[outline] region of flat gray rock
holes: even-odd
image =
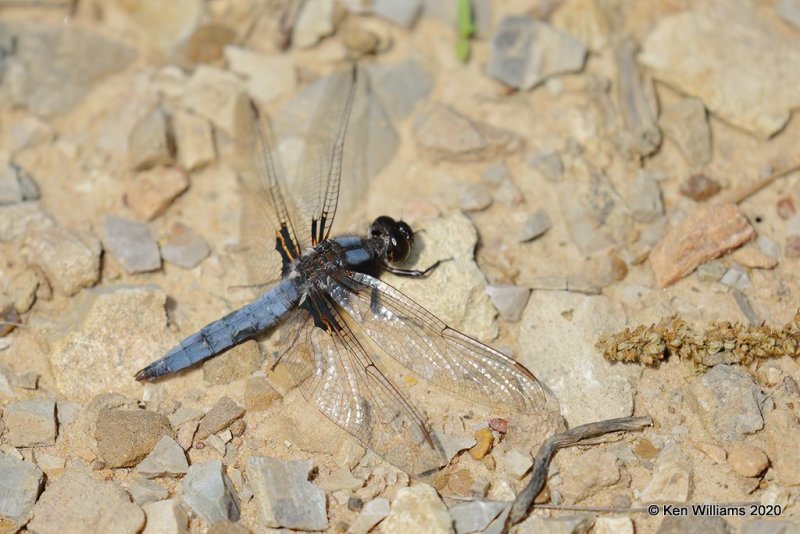
[[[587,51],[585,45],[570,35],[557,30],[545,23],[529,17],[509,16],[501,20],[491,42],[491,55],[487,68],[488,75],[509,86],[523,90],[531,89],[548,78],[553,76],[582,70]]]
[[[764,427],[762,410],[767,398],[750,374],[738,366],[721,364],[716,365],[701,376],[694,378],[689,388],[691,400],[697,408],[702,423],[715,439],[729,443],[742,440],[745,435],[754,433]]]
[[[179,476],[185,474],[188,470],[188,462],[184,451],[174,438],[164,435],[158,442],[150,453],[137,466],[137,471],[147,477],[170,476]]]
[[[388,499],[384,498],[377,498],[366,503],[356,518],[347,529],[347,534],[367,534],[370,530],[387,516],[390,512],[390,504]]]
[[[157,270],[161,267],[161,259],[158,246],[146,224],[113,216],[105,216],[103,222],[103,226],[106,244],[110,252],[122,265],[127,272],[132,274]]]
[[[633,408],[633,393],[629,378],[638,370],[614,365],[600,357],[594,345],[600,333],[620,330],[624,325],[624,311],[607,297],[555,291],[538,291],[531,297],[535,305],[527,306],[521,320],[518,360],[534,373],[536,377],[552,390],[559,402],[562,414],[570,427],[586,423],[631,415]],[[571,312],[571,318],[564,317],[564,312]]]
[[[630,192],[630,197],[629,202],[634,219],[641,222],[654,222],[664,215],[664,209],[661,190],[658,182],[653,174],[643,170],[639,170],[634,179]]]
[[[551,228],[552,224],[549,216],[545,210],[538,210],[526,220],[519,232],[518,241],[523,242],[531,241],[541,236]]]
[[[154,481],[141,477],[137,476],[129,480],[127,487],[128,492],[131,496],[137,505],[142,506],[148,503],[163,500],[167,498],[169,494],[166,488]]]
[[[176,499],[168,499],[146,504],[142,507],[147,519],[147,524],[145,529],[142,534],[188,534],[189,530],[189,518],[187,514]]]
[[[33,517],[28,526],[29,531],[44,534],[62,534],[66,532],[85,532],[89,524],[93,532],[140,533],[145,523],[145,515],[139,507],[131,502],[129,497],[115,482],[106,482],[95,479],[82,466],[68,466],[63,475],[52,482],[44,492],[34,508]]]
[[[26,447],[49,446],[55,443],[57,432],[57,427],[55,411],[55,401],[51,399],[32,399],[12,403],[7,406],[3,421],[6,427],[5,441],[14,447]]]
[[[168,242],[161,246],[161,255],[164,260],[183,268],[190,269],[194,268],[209,255],[210,249],[207,242],[190,228],[180,223],[176,223],[171,226]]]
[[[275,528],[282,527],[303,530],[325,530],[328,525],[325,493],[307,480],[312,467],[311,461],[282,461],[274,458],[253,456],[247,460],[247,475],[251,485],[261,521],[264,527]]]
[[[210,525],[227,520],[238,521],[240,516],[239,505],[232,483],[225,473],[221,460],[213,460],[191,466],[182,484],[182,493],[181,498],[184,504],[191,508],[198,517]]]
[[[41,489],[43,480],[43,473],[36,465],[22,461],[10,456],[0,453],[0,525],[9,520],[15,528],[21,528],[29,519],[35,503]]]
[[[453,520],[456,534],[464,534],[484,531],[495,518],[506,508],[511,508],[508,503],[493,501],[483,501],[477,500],[458,503],[448,508],[449,513]]]
[[[6,60],[16,62],[18,75],[5,80],[13,100],[41,116],[51,116],[71,110],[85,98],[96,84],[105,78],[124,69],[136,57],[136,52],[131,48],[82,26],[38,23],[34,24],[17,24],[13,26],[12,33],[16,39],[15,53]]]

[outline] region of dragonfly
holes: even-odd
[[[346,139],[358,88],[366,86],[358,66],[332,74],[312,119],[291,190],[285,181],[268,120],[253,101],[246,107],[237,143],[247,162],[241,169],[243,193],[242,237],[249,276],[260,295],[253,301],[198,330],[135,375],[138,380],[151,380],[188,368],[280,327],[277,360],[285,365],[304,398],[330,420],[386,460],[413,475],[431,472],[448,463],[442,445],[430,428],[424,413],[387,375],[375,347],[416,376],[464,399],[508,412],[537,413],[553,407],[552,394],[525,366],[500,352],[446,325],[443,321],[380,278],[385,271],[399,276],[423,278],[439,266],[439,262],[421,270],[403,267],[415,242],[415,233],[407,223],[383,214],[372,222],[366,235],[331,236],[342,183]]]

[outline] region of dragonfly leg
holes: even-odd
[[[450,261],[454,258],[448,258],[444,260],[439,260],[423,270],[411,269],[405,269],[393,267],[389,265],[384,265],[384,269],[389,272],[398,276],[409,277],[415,278],[416,277],[424,277],[429,274],[441,264],[448,261]]]

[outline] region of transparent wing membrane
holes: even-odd
[[[446,464],[442,450],[433,439],[420,412],[405,399],[372,360],[338,310],[323,296],[317,295],[318,303],[327,307],[331,317],[338,323],[338,328],[331,333],[317,327],[308,319],[298,333],[298,344],[288,350],[281,360],[286,366],[304,398],[328,418],[386,460],[412,474],[421,474]]]
[[[391,357],[421,378],[467,399],[487,405],[499,410],[533,413],[556,410],[555,400],[549,390],[522,365],[501,353],[449,327],[435,316],[388,284],[366,274],[352,272],[341,274],[331,288],[331,299],[347,312],[367,335]]]

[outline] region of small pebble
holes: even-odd
[[[173,125],[178,161],[183,168],[188,171],[199,169],[213,162],[216,156],[213,134],[210,124],[205,118],[186,112],[177,112],[173,117]]]
[[[186,47],[186,55],[188,60],[192,63],[214,63],[222,58],[224,48],[231,43],[235,42],[237,37],[236,31],[226,25],[215,23],[211,23],[197,27],[188,40]]]
[[[532,467],[533,461],[529,455],[524,454],[516,449],[512,449],[503,455],[501,460],[507,473],[518,479],[522,479]]]
[[[103,221],[103,226],[105,237],[109,251],[122,265],[127,272],[132,274],[157,270],[161,267],[161,260],[157,243],[153,238],[147,226],[142,223],[113,216],[106,216]]]
[[[530,297],[531,292],[530,288],[510,285],[490,285],[485,288],[485,292],[490,298],[493,304],[503,318],[510,322],[514,322],[519,321]]]
[[[482,184],[464,184],[459,187],[460,191],[459,196],[459,208],[465,211],[481,211],[486,209],[493,203],[493,197],[488,187]]]
[[[126,189],[125,202],[138,217],[146,221],[151,220],[165,212],[175,199],[189,187],[188,175],[184,171],[170,168],[161,167],[138,174]]]
[[[777,201],[776,206],[776,210],[780,218],[784,220],[788,220],[796,214],[796,209],[792,197],[786,197],[781,198]]]
[[[187,514],[176,499],[169,499],[149,503],[141,507],[145,513],[147,522],[146,527],[141,534],[181,534],[188,533],[189,519]]]
[[[732,469],[741,475],[747,477],[757,477],[766,469],[769,464],[769,460],[766,454],[762,450],[755,446],[740,444],[736,444],[729,449],[727,460]]]
[[[507,419],[499,418],[494,418],[489,421],[489,428],[501,434],[507,433],[508,429],[508,425],[509,423]]]
[[[171,226],[168,241],[161,248],[161,255],[165,261],[187,269],[191,269],[195,267],[210,254],[210,250],[207,242],[190,228],[181,223],[177,222]]]
[[[476,460],[480,460],[488,454],[492,447],[494,441],[494,437],[491,430],[487,428],[484,428],[477,431],[475,434],[476,445],[469,450],[469,454]]]
[[[178,443],[172,438],[165,434],[158,442],[153,449],[138,465],[136,469],[138,472],[150,478],[162,476],[179,476],[185,474],[188,469],[188,464],[184,451]]]
[[[778,243],[768,237],[764,236],[759,236],[756,242],[758,246],[760,251],[764,254],[776,260],[778,260],[780,256],[780,247]]]
[[[161,109],[155,108],[138,122],[130,133],[130,137],[128,142],[131,166],[136,171],[146,170],[157,165],[165,165],[170,163],[172,159],[171,152],[171,146],[168,138],[167,127],[167,118]]]
[[[226,474],[222,462],[218,460],[213,460],[208,462],[195,464],[191,466],[182,483],[182,490],[181,499],[199,518],[209,524],[227,520],[239,521],[240,516],[239,505],[232,482]]]
[[[740,289],[746,289],[752,285],[746,269],[737,263],[734,263],[726,272],[719,281],[721,283],[729,287]]]
[[[203,418],[200,422],[195,438],[198,440],[204,440],[213,434],[223,431],[235,421],[244,415],[245,410],[228,397],[221,397],[217,403]]]
[[[686,182],[681,185],[680,190],[681,194],[698,202],[707,200],[716,194],[721,190],[720,184],[715,180],[703,174],[694,174]]]
[[[535,239],[541,236],[549,230],[551,226],[551,222],[547,213],[543,210],[538,210],[524,223],[519,233],[518,241],[523,242],[527,242]]]
[[[699,279],[708,282],[718,282],[727,271],[728,269],[724,262],[720,260],[711,260],[701,265],[697,268],[696,275]]]

